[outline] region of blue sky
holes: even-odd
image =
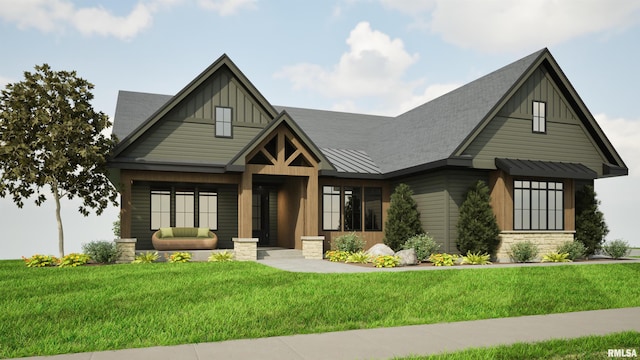
[[[640,71],[637,67],[640,50],[640,1],[628,0],[585,0],[565,1],[543,0],[349,0],[338,1],[180,0],[103,1],[41,0],[26,1],[0,0],[0,36],[3,44],[0,59],[0,86],[22,80],[24,71],[46,62],[56,70],[73,70],[95,85],[93,107],[113,117],[118,90],[174,94],[225,52],[272,104],[377,114],[396,115],[547,46],[631,170],[628,177],[596,180],[596,187],[610,231],[609,239],[621,238],[640,247],[636,228],[640,159],[640,111],[637,106]],[[0,200],[1,225],[0,258],[17,258],[38,253],[57,254],[57,230],[52,200],[37,208],[31,201],[21,210],[8,198]],[[82,243],[113,238],[110,227],[118,212],[112,207],[101,216],[84,217],[77,212],[78,201],[68,201],[62,206],[67,252],[79,251]]]

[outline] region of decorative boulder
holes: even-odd
[[[374,257],[386,255],[394,255],[394,251],[389,247],[387,245],[383,244],[380,243],[373,246],[365,252],[368,256]]]
[[[412,248],[404,250],[400,250],[394,254],[399,257],[399,266],[416,265],[418,264],[418,260],[416,254],[415,249]]]

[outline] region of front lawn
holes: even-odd
[[[0,357],[16,357],[203,342],[367,328],[395,326],[601,309],[640,306],[639,263],[605,265],[464,269],[441,271],[424,271],[345,274],[306,274],[285,272],[251,262],[91,266],[75,268],[28,268],[20,261],[0,261],[0,309]]]

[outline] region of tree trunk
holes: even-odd
[[[56,207],[56,218],[58,226],[59,250],[60,258],[64,257],[64,236],[61,215],[60,196],[57,184],[57,180],[56,182],[55,179],[52,185],[52,191],[54,196]]]

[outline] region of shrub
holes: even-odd
[[[399,257],[394,255],[381,255],[376,257],[372,260],[372,261],[376,268],[390,268],[398,266],[399,262]]]
[[[334,240],[334,249],[341,251],[350,252],[358,252],[364,250],[365,242],[361,237],[354,233],[348,233],[350,234],[345,234],[338,237]]]
[[[568,259],[573,260],[581,259],[585,257],[586,253],[586,249],[583,243],[579,241],[567,241],[557,248],[557,253],[568,253]]]
[[[456,246],[460,253],[487,253],[494,257],[500,242],[498,236],[500,232],[496,218],[491,207],[489,189],[483,181],[478,181],[475,185],[470,188],[465,197],[464,202],[460,205],[458,224],[457,222],[458,237],[456,241]]]
[[[413,192],[409,186],[405,184],[399,184],[395,189],[391,196],[389,209],[387,211],[387,220],[385,224],[384,237],[384,243],[395,251],[399,250],[408,238],[417,234],[423,233],[422,226],[420,220],[420,215],[417,209],[417,205],[412,196]]]
[[[600,203],[592,185],[588,185],[576,192],[576,230],[575,239],[585,245],[586,251],[586,255],[592,255],[601,248],[605,238],[609,231],[604,219],[604,216],[598,207]]]
[[[410,237],[402,246],[403,249],[409,249],[413,248],[419,261],[426,261],[431,254],[435,253],[439,250],[440,246],[429,234],[420,234]]]
[[[211,262],[226,262],[233,261],[234,255],[235,254],[226,250],[225,251],[219,252],[214,252],[209,256],[208,261]]]
[[[135,260],[132,261],[133,264],[152,263],[156,261],[159,257],[158,252],[147,252],[140,254],[135,257]]]
[[[508,252],[509,257],[515,262],[521,263],[533,261],[537,256],[539,252],[537,245],[528,240],[512,244]]]
[[[82,245],[82,249],[84,253],[88,255],[93,261],[104,264],[109,263],[115,263],[120,254],[117,247],[115,242],[109,241],[94,241]]]
[[[490,255],[486,253],[482,254],[478,253],[473,253],[469,251],[466,256],[465,255],[462,259],[462,264],[479,265],[488,265],[492,263],[488,260],[490,259]]]
[[[604,253],[614,259],[618,259],[627,256],[630,252],[630,248],[628,243],[620,239],[619,239],[608,242],[603,247]]]
[[[325,258],[333,262],[345,262],[351,253],[346,251],[334,250],[330,250],[325,253]]]
[[[61,259],[59,263],[59,267],[75,267],[86,264],[90,259],[89,255],[78,253],[72,253],[65,256]]]
[[[187,252],[175,252],[169,256],[167,258],[170,263],[185,263],[190,261],[192,257],[191,253]]]
[[[370,262],[371,260],[369,255],[361,251],[360,252],[352,253],[348,255],[346,260],[344,261],[347,263],[356,263],[365,264]]]
[[[429,257],[429,261],[433,263],[436,266],[452,266],[458,258],[458,256],[454,254],[440,253],[438,254],[431,254]]]
[[[554,252],[546,254],[543,257],[542,262],[571,262],[571,260],[567,257],[569,257],[569,253],[565,253]]]
[[[48,255],[43,255],[35,254],[29,258],[21,257],[25,263],[27,267],[40,267],[53,266],[57,266],[60,260],[54,256]]]

